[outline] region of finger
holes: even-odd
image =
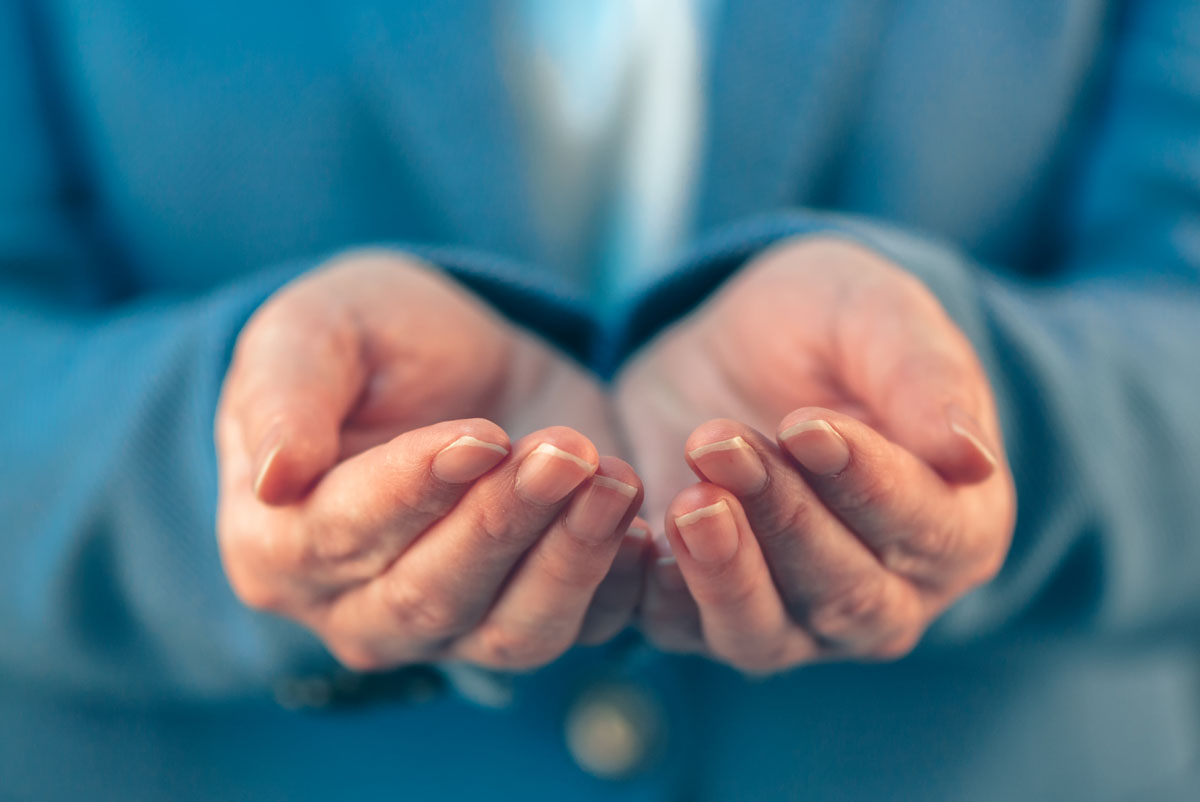
[[[651,552],[644,594],[639,613],[639,627],[649,642],[662,651],[685,654],[706,652],[706,648],[698,608],[688,588],[676,559],[665,536],[661,535],[653,539],[654,548]]]
[[[889,570],[931,587],[977,582],[994,567],[992,557],[1002,554],[992,538],[973,534],[991,529],[965,525],[964,505],[972,503],[975,494],[960,494],[921,460],[856,419],[822,408],[804,408],[789,414],[780,422],[778,440],[783,449],[797,462],[808,484],[824,503],[865,544]]]
[[[364,386],[367,369],[361,358],[358,333],[352,323],[335,318],[322,309],[298,301],[290,307],[264,308],[248,323],[236,347],[228,385],[230,409],[239,426],[247,455],[253,464],[254,492],[260,500],[273,505],[288,503],[301,495],[338,459],[340,426]]]
[[[688,440],[688,461],[703,479],[736,488],[746,518],[787,607],[820,641],[853,653],[867,652],[880,643],[897,639],[919,621],[919,598],[906,581],[887,572],[868,547],[829,510],[787,458],[762,434],[736,421],[718,419],[699,426]]]
[[[930,292],[916,283],[911,292],[889,292],[883,297],[863,301],[870,306],[871,321],[870,336],[849,337],[856,356],[845,355],[846,364],[861,366],[858,370],[850,368],[849,385],[866,400],[874,415],[893,439],[932,465],[949,481],[968,483],[982,482],[997,470],[1000,438],[985,374],[974,355],[974,349]]]
[[[592,442],[570,428],[554,427],[533,433],[517,442],[509,459],[475,483],[450,512],[428,528],[387,570],[363,588],[361,608],[345,613],[345,626],[359,628],[368,634],[383,633],[400,649],[421,649],[444,643],[478,625],[516,563],[558,516],[575,490],[595,473],[599,460]]]
[[[595,475],[580,488],[564,511],[524,556],[481,624],[454,644],[454,657],[494,667],[524,670],[544,663],[558,656],[576,641],[585,615],[597,589],[610,570],[628,526],[641,503],[641,484],[632,468],[617,458],[603,458]]]
[[[483,419],[468,419],[440,423],[407,432],[336,466],[317,485],[301,507],[308,525],[297,530],[298,542],[285,547],[294,553],[285,563],[291,572],[340,584],[361,582],[377,576],[424,530],[447,514],[470,489],[471,483],[501,463],[508,456],[510,447],[507,435],[496,423]]]
[[[622,540],[609,572],[596,590],[581,627],[578,641],[583,645],[596,645],[609,641],[618,634],[629,624],[642,597],[645,577],[645,560],[649,538],[648,524],[642,518],[635,518]]]
[[[793,625],[740,504],[732,494],[712,484],[701,483],[685,489],[670,503],[666,520],[666,534],[698,609],[706,644],[715,655],[742,670],[755,673],[772,670],[817,656],[816,644]]]
[[[628,365],[615,380],[613,404],[620,418],[626,441],[642,476],[653,477],[646,489],[646,514],[658,526],[672,497],[693,482],[691,476],[679,459],[679,450],[692,428],[711,415],[701,412],[706,408],[729,410],[744,407],[746,402],[729,387],[728,377],[715,368],[708,349],[696,348],[698,321],[689,319],[676,325],[661,336]]]

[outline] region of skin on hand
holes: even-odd
[[[237,595],[248,605],[295,619],[318,633],[332,653],[353,669],[375,670],[418,661],[461,659],[494,668],[525,669],[550,661],[576,642],[598,642],[615,634],[631,617],[641,583],[647,527],[631,524],[643,498],[640,481],[628,464],[600,452],[579,430],[597,433],[606,448],[608,417],[602,392],[577,366],[503,320],[456,283],[411,259],[385,252],[359,252],[346,255],[281,289],[256,314],[241,333],[223,389],[216,424],[220,480],[218,535],[225,570]],[[569,425],[529,430],[530,421],[547,419],[551,410],[570,410]]]
[[[930,623],[963,593],[995,576],[1007,553],[1015,518],[1015,490],[1006,464],[990,387],[972,348],[929,291],[909,274],[870,251],[840,240],[816,238],[786,242],[750,264],[706,305],[650,345],[619,379],[617,401],[637,460],[648,483],[651,519],[665,522],[639,616],[648,638],[666,650],[706,653],[748,672],[765,673],[827,658],[891,659],[910,652]]]

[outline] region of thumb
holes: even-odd
[[[318,320],[301,321],[278,315],[251,323],[239,341],[231,374],[236,376],[232,404],[252,468],[254,494],[265,503],[277,506],[299,499],[339,458],[341,425],[359,396],[366,377],[357,332]]]
[[[970,484],[984,481],[998,469],[1002,444],[989,383],[972,344],[931,292],[917,281],[879,282],[878,289],[868,295],[869,302],[856,303],[841,320],[838,335],[841,376],[851,392],[864,402],[877,422],[879,430],[934,468],[948,482]]]
[[[990,391],[980,371],[966,359],[954,357],[942,351],[927,351],[908,355],[886,378],[887,390],[880,397],[886,400],[872,410],[892,439],[928,463],[948,481],[967,484],[983,482],[999,468],[998,450],[999,434],[990,402]]]

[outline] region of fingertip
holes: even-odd
[[[710,505],[730,495],[717,485],[705,482],[699,482],[689,486],[678,492],[668,505],[664,522],[668,531],[673,527],[675,519],[698,508]]]
[[[778,428],[777,439],[784,450],[788,453],[804,468],[811,473],[820,476],[835,476],[845,470],[852,458],[851,447],[842,431],[833,424],[836,418],[832,411],[816,408],[806,408],[791,413],[782,420]]]
[[[629,523],[639,507],[642,494],[640,482],[630,466],[623,461],[612,457],[603,457],[595,473],[575,496],[563,519],[569,532],[586,542],[601,543],[620,540],[622,549],[629,534]]]
[[[560,503],[597,472],[600,460],[596,449],[589,439],[567,427],[551,427],[524,437],[515,450],[520,462],[515,481],[515,490],[519,496],[530,503],[545,506]]]
[[[689,456],[694,451],[712,443],[729,440],[744,435],[749,428],[738,421],[726,418],[715,418],[707,421],[694,428],[687,438],[685,449]]]
[[[523,437],[520,444],[522,450],[532,451],[544,446],[549,446],[576,459],[581,466],[589,466],[593,474],[600,464],[599,452],[591,440],[573,428],[565,426],[550,426]]]
[[[627,488],[632,488],[634,492],[630,497],[638,500],[640,505],[640,499],[643,494],[643,487],[640,477],[629,463],[617,457],[607,455],[599,458],[595,476],[609,479],[620,483]]]
[[[762,456],[751,442],[763,442],[761,435],[746,425],[727,419],[716,419],[705,423],[693,430],[686,443],[687,462],[698,478],[725,488],[739,497],[750,496],[761,492],[769,482],[769,475]]]
[[[512,445],[509,437],[504,428],[495,422],[486,418],[467,418],[448,422],[444,425],[453,431],[458,436],[470,436],[498,446],[507,451],[511,451]]]
[[[666,521],[672,548],[676,555],[682,554],[703,565],[716,566],[728,562],[737,552],[740,536],[734,512],[737,502],[728,491],[711,484],[701,483],[681,491],[669,506]]]
[[[336,459],[336,443],[324,443],[315,438],[304,439],[285,434],[281,428],[272,432],[263,442],[258,451],[255,461],[253,492],[260,501],[271,506],[278,506],[292,503],[304,495],[319,476],[331,467]]]
[[[994,451],[987,443],[983,429],[977,419],[957,404],[949,404],[946,410],[947,427],[952,439],[950,454],[944,465],[934,465],[948,480],[969,484],[981,482],[991,477],[1000,465]]]
[[[274,503],[281,493],[280,483],[277,478],[278,472],[275,467],[279,455],[283,447],[282,438],[275,436],[267,439],[260,447],[254,459],[254,474],[253,493],[259,500],[269,504]]]
[[[434,454],[430,467],[431,471],[436,478],[448,484],[462,484],[474,481],[497,466],[509,455],[511,447],[506,433],[497,425],[483,418],[451,422],[440,427],[449,430],[440,434],[442,442],[449,438],[454,438]]]

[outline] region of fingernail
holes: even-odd
[[[580,458],[549,443],[542,443],[523,459],[516,480],[516,492],[524,499],[535,504],[548,505],[561,501],[594,473],[597,467]]]
[[[805,469],[814,474],[822,476],[833,476],[842,472],[850,462],[850,451],[845,439],[827,422],[819,419],[802,421],[791,426],[780,433],[779,437],[789,452]]]
[[[762,461],[752,447],[740,435],[733,438],[707,444],[690,451],[688,455],[709,481],[725,488],[736,495],[741,496],[758,492],[767,484],[768,476]]]
[[[992,451],[984,442],[981,434],[982,428],[976,419],[957,404],[950,404],[947,408],[947,416],[949,427],[953,433],[965,440],[977,453],[995,469],[998,465],[998,460]]]
[[[706,564],[719,564],[727,561],[733,557],[738,545],[738,532],[727,501],[723,499],[713,504],[676,517],[675,523],[691,557],[698,562]]]
[[[637,540],[643,543],[649,539],[650,533],[648,528],[638,525],[631,525],[627,531],[627,535],[629,538]]]
[[[270,433],[264,440],[255,461],[257,467],[253,487],[253,491],[256,498],[262,499],[262,490],[273,465],[284,444],[282,436],[277,430]]]
[[[578,538],[587,542],[599,543],[616,534],[617,527],[637,492],[637,488],[609,477],[596,475],[592,477],[587,489],[573,501],[565,519],[567,529]]]
[[[439,480],[452,484],[458,484],[472,481],[490,470],[508,455],[508,449],[500,445],[464,435],[441,450],[434,458],[431,469],[433,473]]]

